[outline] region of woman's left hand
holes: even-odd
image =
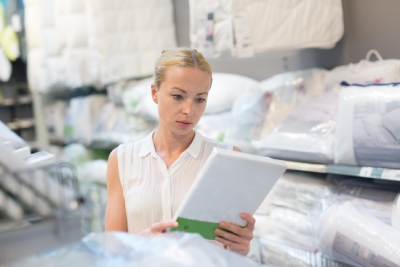
[[[234,224],[222,221],[219,226],[221,227],[232,232],[232,233],[219,229],[216,229],[215,232],[218,236],[214,239],[225,245],[229,249],[238,253],[244,256],[248,254],[250,247],[250,242],[253,238],[253,233],[254,229],[255,221],[254,217],[249,214],[243,213],[239,216],[247,222],[246,228],[241,227]]]

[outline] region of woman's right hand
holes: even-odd
[[[158,235],[163,234],[170,228],[174,228],[178,227],[178,223],[175,221],[169,221],[165,222],[161,222],[153,224],[151,227],[139,233],[139,235],[154,236]]]

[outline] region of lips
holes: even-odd
[[[177,121],[177,122],[181,127],[186,128],[192,125],[192,122],[188,121]]]

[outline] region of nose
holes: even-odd
[[[190,100],[186,100],[188,101],[185,101],[183,109],[182,108],[182,113],[186,114],[188,116],[193,115],[193,102]]]

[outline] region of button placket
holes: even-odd
[[[165,164],[162,160],[161,158],[157,158],[157,161],[160,167],[163,171],[163,177],[164,177],[162,186],[162,190],[161,195],[162,203],[163,221],[168,221],[172,220],[172,215],[171,194],[171,178],[170,173]]]

